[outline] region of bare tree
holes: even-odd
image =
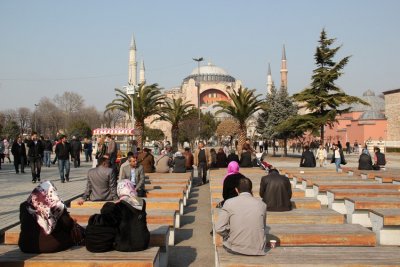
[[[85,121],[91,129],[93,129],[101,126],[101,114],[95,107],[91,106],[90,107],[86,107],[81,109],[80,116],[80,120]]]
[[[102,122],[106,127],[115,128],[119,126],[125,126],[126,117],[126,113],[120,110],[114,109],[116,110],[111,110],[107,111],[103,114],[102,121]]]
[[[21,130],[21,134],[27,133],[29,129],[32,129],[32,115],[33,115],[29,108],[23,107],[22,107],[17,110],[17,113],[18,119],[20,130]]]
[[[41,133],[48,136],[54,137],[59,129],[64,125],[64,117],[62,111],[56,106],[52,100],[44,96],[39,102],[37,113],[38,125]]]
[[[84,102],[82,96],[76,93],[66,91],[68,92],[64,92],[61,96],[57,94],[54,98],[54,100],[57,105],[63,112],[68,113],[75,113],[80,112],[83,106]]]

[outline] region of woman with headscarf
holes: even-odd
[[[186,173],[186,159],[180,151],[179,151],[175,153],[173,161],[173,173]]]
[[[364,149],[363,148],[362,153],[359,158],[359,162],[358,169],[361,170],[372,170],[373,168],[372,163],[372,159],[369,153],[368,149]]]
[[[59,197],[55,186],[49,181],[42,181],[32,192],[26,201],[20,204],[20,216],[21,230],[18,244],[22,252],[31,253],[50,253],[65,250],[76,244],[83,242],[83,228],[76,223],[70,216],[65,205]]]
[[[227,174],[224,178],[223,185],[223,201],[219,203],[219,206],[223,206],[224,202],[228,199],[238,196],[238,194],[235,189],[237,187],[239,179],[243,177],[244,177],[239,171],[239,164],[235,161],[231,161],[233,162],[230,162],[227,168]]]
[[[139,251],[147,249],[150,241],[150,234],[147,227],[146,214],[146,202],[137,196],[134,184],[129,179],[124,179],[118,182],[117,188],[117,192],[119,199],[116,203],[110,202],[105,203],[100,214],[96,214],[91,216],[86,232],[86,248],[92,252],[101,252],[113,250],[128,252]]]

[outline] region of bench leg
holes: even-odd
[[[333,201],[333,202],[329,204],[329,208],[330,208],[342,214],[346,214],[347,212],[346,208],[345,207],[344,201]]]
[[[351,214],[347,214],[347,223],[352,224],[359,224],[365,227],[370,227],[372,226],[371,221],[369,217],[369,212],[367,211],[362,211],[356,210]]]
[[[180,216],[181,216],[178,212],[175,217],[175,228],[180,228]]]
[[[313,188],[306,188],[305,191],[305,197],[314,197],[314,192]]]
[[[324,194],[322,193],[317,195],[317,199],[321,202],[321,205],[323,205],[327,206],[328,204],[328,199],[326,193]]]
[[[184,207],[183,202],[181,199],[179,202],[179,214],[182,215],[184,214]]]
[[[174,246],[175,244],[175,229],[174,227],[170,227],[169,239],[168,242],[169,246]]]

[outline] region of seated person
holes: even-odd
[[[245,255],[265,255],[264,251],[266,242],[265,230],[266,226],[266,204],[252,196],[252,184],[251,180],[245,177],[241,177],[235,189],[239,195],[236,197],[231,198],[226,201],[223,207],[219,210],[218,219],[215,225],[215,231],[223,237],[223,246],[229,253]]]
[[[118,182],[117,190],[119,199],[117,203],[109,202],[105,203],[101,210],[101,214],[96,214],[91,216],[86,231],[87,238],[86,243],[87,249],[92,252],[102,252],[109,251],[114,249],[118,251],[129,252],[139,251],[147,249],[150,241],[150,234],[147,227],[146,214],[146,202],[142,199],[136,196],[136,191],[132,181],[125,179]]]
[[[364,149],[363,148],[362,153],[359,158],[359,162],[358,169],[361,170],[371,170],[373,169],[372,160],[370,155],[368,149]]]
[[[145,173],[153,173],[155,170],[155,164],[154,157],[151,153],[151,151],[147,148],[143,148],[143,151],[138,155],[137,160],[140,165],[142,165]]]
[[[309,146],[305,146],[305,150],[302,154],[300,163],[300,167],[316,167],[316,160],[314,154],[309,150]]]
[[[235,162],[239,163],[239,158],[237,154],[236,155],[235,150],[232,149],[230,153],[227,158],[227,162],[228,164],[233,161],[237,161]]]
[[[175,153],[173,161],[173,173],[185,173],[186,171],[186,159],[182,154],[182,153],[178,151],[178,152]]]
[[[155,161],[155,172],[158,173],[169,173],[170,170],[169,163],[170,158],[165,154],[160,154],[162,155],[156,156]]]
[[[250,145],[246,144],[245,144],[244,148],[241,154],[240,161],[240,167],[253,167],[251,151]]]
[[[115,173],[110,167],[110,162],[108,158],[103,157],[98,160],[98,166],[89,170],[87,176],[87,182],[86,189],[82,197],[78,202],[79,205],[82,205],[86,200],[95,201],[103,201],[116,200],[117,198],[116,186],[117,182],[116,180]]]
[[[275,169],[271,169],[268,175],[262,177],[261,181],[259,194],[263,201],[267,206],[267,211],[288,211],[292,209],[292,205],[291,201],[292,193],[291,185],[289,180],[286,176],[282,175]]]
[[[374,158],[374,162],[373,169],[375,170],[379,170],[380,168],[385,166],[386,164],[385,154],[384,154],[380,152],[380,148],[376,147],[374,147],[374,154],[375,152]]]
[[[138,165],[136,157],[132,156],[134,157],[129,158],[129,165],[128,165],[121,169],[121,173],[120,180],[127,179],[131,181],[134,185],[136,189],[137,195],[140,197],[144,197],[146,196],[145,185],[145,175],[144,170],[142,165]]]
[[[186,162],[186,169],[188,170],[192,170],[193,168],[194,161],[194,157],[192,153],[191,152],[189,147],[185,147],[185,152],[182,154],[185,156]]]
[[[223,149],[224,148],[219,148],[219,149],[216,156],[216,167],[221,168],[226,168],[228,164],[227,163],[227,157]]]
[[[32,192],[27,201],[20,204],[20,215],[21,231],[19,237],[18,245],[22,252],[29,253],[51,253],[65,250],[82,242],[83,238],[84,229],[74,222],[70,216],[65,205],[59,197],[56,189],[50,181],[42,181]]]
[[[233,161],[229,163],[227,170],[227,174],[224,179],[223,182],[223,191],[222,195],[223,197],[223,201],[219,203],[217,207],[222,207],[225,201],[228,199],[238,196],[238,194],[236,190],[240,178],[244,177],[239,171],[239,164],[235,161]]]

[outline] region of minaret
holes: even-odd
[[[287,75],[288,71],[287,69],[286,58],[285,45],[283,45],[282,59],[281,64],[281,68],[280,73],[281,71],[281,87],[285,87],[283,88],[287,89]]]
[[[146,82],[145,75],[145,69],[144,60],[142,60],[141,63],[139,74],[139,83],[141,84]]]
[[[129,53],[129,67],[128,80],[129,84],[136,85],[137,83],[137,71],[136,52],[136,45],[134,37],[134,35],[132,35]]]
[[[271,90],[273,86],[272,74],[271,73],[270,63],[268,63],[268,67],[267,82],[267,94],[271,94]]]

